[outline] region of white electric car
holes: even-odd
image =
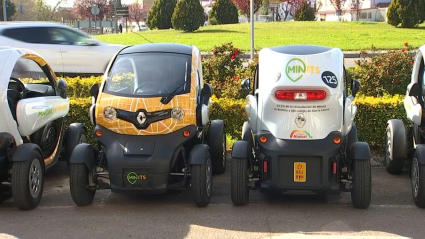
[[[69,156],[76,145],[87,141],[84,124],[78,123],[71,124],[65,131],[65,118],[69,111],[69,100],[66,93],[67,86],[65,81],[57,79],[53,71],[43,58],[32,50],[4,47],[0,47],[0,194],[12,193],[14,203],[20,210],[31,210],[39,204],[42,196],[45,170],[55,165],[62,153],[65,160],[69,160]]]
[[[340,49],[309,45],[289,45],[262,49],[259,53],[259,59],[252,88],[249,77],[242,82],[242,89],[248,92],[245,109],[248,119],[244,124],[242,130],[242,140],[235,142],[232,149],[231,174],[231,197],[234,205],[244,205],[249,202],[249,189],[294,194],[316,193],[321,194],[338,194],[342,191],[351,192],[352,205],[357,208],[368,208],[371,200],[371,178],[370,149],[368,143],[357,141],[357,131],[354,121],[357,109],[354,100],[360,86],[357,80],[351,79],[351,93],[348,97],[348,83],[345,75],[344,56]]]
[[[406,95],[404,99],[404,106],[409,124],[405,125],[403,121],[399,119],[391,119],[387,122],[386,135],[386,150],[384,163],[388,172],[392,174],[400,174],[403,170],[405,161],[411,163],[410,171],[412,191],[414,202],[419,208],[425,208],[425,121],[423,112],[425,99],[425,69],[424,65],[425,57],[425,44],[417,52],[414,62],[411,78],[411,82],[407,87]]]

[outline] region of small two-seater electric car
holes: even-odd
[[[44,172],[57,163],[62,152],[65,160],[69,160],[69,156],[76,144],[87,141],[84,126],[80,123],[71,124],[65,132],[65,119],[69,111],[69,100],[67,96],[67,85],[65,81],[58,79],[50,67],[40,55],[30,50],[5,47],[0,47],[0,175],[0,194],[12,192],[14,204],[21,210],[31,210],[38,205],[42,197],[44,181]]]
[[[125,47],[110,62],[101,85],[94,85],[92,89],[93,104],[90,110],[90,117],[95,126],[94,135],[98,143],[97,147],[87,144],[78,145],[72,153],[70,161],[70,187],[72,198],[77,205],[82,206],[90,204],[93,200],[97,189],[110,189],[115,192],[164,193],[169,189],[184,188],[191,183],[194,201],[197,206],[205,206],[209,203],[212,191],[212,179],[213,171],[219,174],[225,172],[226,162],[226,138],[223,120],[209,121],[209,108],[212,86],[203,82],[203,75],[200,52],[196,47],[177,44],[155,43]]]
[[[419,48],[415,57],[410,83],[407,87],[406,95],[404,99],[404,106],[408,123],[406,126],[402,120],[398,119],[392,119],[388,120],[386,130],[386,144],[384,158],[384,164],[388,172],[392,174],[399,174],[403,171],[405,162],[411,163],[410,171],[412,192],[414,202],[418,208],[425,208],[425,116],[423,112],[425,105],[425,45]]]
[[[244,124],[242,130],[242,140],[235,142],[232,149],[231,174],[231,197],[234,205],[244,205],[249,202],[249,189],[298,194],[304,193],[339,194],[342,190],[351,192],[352,205],[357,208],[366,208],[370,205],[371,195],[371,178],[370,149],[368,143],[357,141],[357,130],[353,121],[357,110],[354,99],[361,85],[354,78],[351,82],[351,94],[347,98],[348,90],[344,87],[349,85],[345,76],[344,55],[340,49],[309,45],[289,45],[262,49],[259,53],[259,62],[256,68],[252,91],[249,77],[242,82],[242,89],[248,92],[245,109],[248,119]]]

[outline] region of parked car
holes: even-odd
[[[386,137],[385,142],[386,144],[384,158],[384,164],[388,172],[392,174],[402,174],[406,162],[410,165],[409,169],[410,173],[412,194],[415,205],[420,208],[425,208],[425,132],[424,128],[425,124],[424,116],[425,98],[425,44],[417,50],[412,71],[411,81],[406,90],[406,94],[404,98],[404,103],[405,115],[407,119],[406,125],[402,119],[391,119],[387,121],[386,128]]]
[[[143,24],[141,26],[140,24],[140,29],[138,30],[142,31],[145,31],[149,29],[147,26],[148,25]]]
[[[15,205],[22,210],[30,210],[35,208],[39,203],[42,197],[44,181],[44,172],[56,164],[61,156],[68,161],[69,156],[76,145],[87,141],[84,123],[74,123],[66,127],[66,117],[69,111],[69,100],[67,96],[67,86],[65,81],[57,78],[51,68],[42,57],[33,51],[6,47],[0,47],[0,188],[0,198],[11,191]]]
[[[97,74],[103,74],[110,60],[124,45],[109,44],[103,43],[81,31],[72,27],[58,23],[46,22],[2,22],[0,25],[0,45],[29,49],[35,51],[43,57],[53,69],[57,73],[63,73],[67,74],[74,73]]]
[[[292,194],[316,193],[337,195],[341,192],[351,192],[351,201],[355,208],[368,208],[371,200],[371,179],[370,148],[366,142],[359,142],[357,136],[357,128],[354,122],[357,110],[354,100],[360,86],[357,80],[351,79],[351,95],[347,94],[350,80],[346,77],[343,53],[340,49],[309,45],[289,45],[262,49],[259,53],[259,63],[256,68],[253,85],[248,77],[242,83],[242,89],[247,93],[245,109],[248,120],[242,125],[242,139],[233,144],[231,167],[231,199],[235,205],[246,205],[249,201],[249,190],[259,189],[264,192],[269,191]]]

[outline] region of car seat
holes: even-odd
[[[12,89],[8,89],[7,94],[9,107],[10,109],[14,120],[17,121],[16,111],[18,102],[23,98],[20,92],[16,90]]]

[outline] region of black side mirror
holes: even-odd
[[[209,100],[213,93],[213,89],[211,85],[212,84],[206,83],[205,83],[201,91],[201,96],[202,102],[200,103],[207,105],[208,105]]]
[[[64,99],[68,98],[67,97],[67,83],[62,79],[61,78],[58,82],[58,92],[60,97]]]
[[[246,94],[248,94],[249,93],[251,89],[250,87],[251,85],[250,78],[245,78],[241,83],[241,87],[243,92]]]
[[[407,87],[407,89],[409,96],[419,97],[421,93],[421,88],[418,83],[412,83],[414,84],[409,84]]]
[[[360,88],[360,84],[358,80],[354,79],[352,79],[351,90],[351,94],[353,97],[357,97],[356,96]]]
[[[93,85],[92,86],[90,90],[90,95],[95,98],[95,100],[97,99],[99,92],[100,87],[98,83],[97,83]]]

